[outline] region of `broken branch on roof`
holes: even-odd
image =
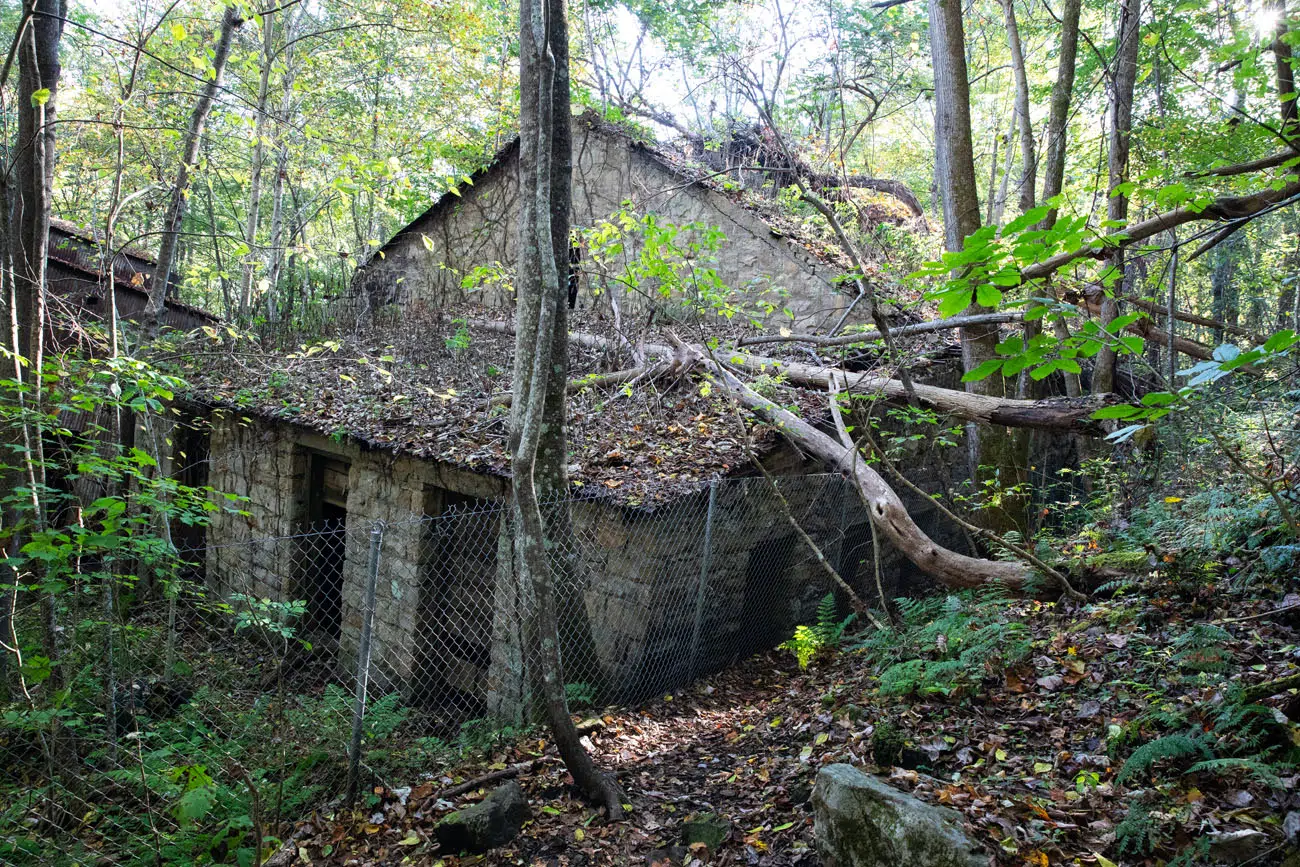
[[[1011,427],[1022,427],[1093,434],[1102,432],[1091,416],[1096,411],[1115,399],[1107,395],[1033,400],[995,397],[929,385],[915,384],[914,389],[919,405],[965,420]],[[822,390],[834,382],[841,390],[867,394],[881,394],[890,399],[907,400],[907,390],[900,380],[866,372],[850,372],[841,368],[788,361],[736,351],[722,350],[717,354],[730,366],[750,374],[784,376],[789,382]],[[616,342],[598,335],[570,332],[569,341],[586,347],[610,350],[618,348]],[[471,319],[470,326],[505,334],[512,333],[510,323]],[[648,355],[671,359],[678,355],[672,346],[646,343],[644,350]],[[692,351],[704,351],[702,346],[690,345]]]

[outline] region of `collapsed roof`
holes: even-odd
[[[509,311],[465,308],[368,326],[349,336],[307,344],[284,354],[243,354],[198,338],[186,347],[187,374],[197,403],[239,411],[241,415],[295,424],[324,435],[354,438],[370,448],[437,460],[480,473],[508,477],[508,406],[514,348]],[[602,486],[613,499],[633,504],[671,497],[713,479],[750,468],[751,457],[770,454],[782,441],[772,428],[746,420],[747,433],[728,400],[687,375],[654,370],[639,380],[581,386],[570,391],[568,422],[571,482],[577,486]],[[635,364],[629,348],[599,349],[570,344],[570,380],[631,369]],[[810,419],[826,413],[826,392],[788,387],[775,381],[765,384]],[[614,327],[594,316],[572,322],[572,328],[620,342]],[[753,330],[747,325],[711,329],[711,335],[725,340]],[[664,339],[649,333],[646,340]]]

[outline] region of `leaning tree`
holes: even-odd
[[[567,704],[557,613],[555,570],[548,554],[547,538],[568,528],[549,508],[550,520],[544,520],[540,493],[559,494],[565,490],[565,392],[567,365],[567,332],[561,268],[567,268],[572,169],[571,161],[567,15],[565,0],[520,0],[520,253],[516,286],[516,347],[510,434],[514,532],[514,573],[526,603],[523,630],[533,682],[541,697],[555,742],[578,788],[590,800],[604,805],[612,818],[622,817],[621,794],[614,781],[600,772],[581,743]]]

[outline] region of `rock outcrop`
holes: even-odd
[[[893,867],[900,864],[909,867],[989,867],[989,857],[961,828],[960,817],[955,811],[929,805],[847,764],[834,764],[823,768],[818,774],[813,794],[816,841],[820,856],[828,867]]]
[[[481,802],[448,815],[437,824],[434,833],[445,853],[481,853],[509,842],[518,834],[529,813],[524,793],[518,782],[513,780],[498,787]]]

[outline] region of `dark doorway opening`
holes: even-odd
[[[429,523],[428,552],[419,603],[416,644],[416,668],[420,676],[410,699],[442,719],[452,732],[463,721],[483,716],[486,711],[486,680],[491,666],[494,610],[491,601],[496,598],[497,560],[501,512],[488,501],[441,488],[429,488],[425,510],[437,518]]]
[[[747,567],[743,607],[739,621],[745,631],[742,641],[746,644],[746,655],[769,649],[789,638],[794,625],[791,610],[793,584],[790,572],[796,550],[801,543],[794,535],[788,535],[759,541],[750,552]]]
[[[310,459],[308,499],[308,527],[303,539],[304,568],[300,588],[306,607],[303,622],[304,631],[333,639],[340,638],[342,622],[342,595],[346,545],[347,519],[346,502],[349,465],[346,461],[314,454]]]

